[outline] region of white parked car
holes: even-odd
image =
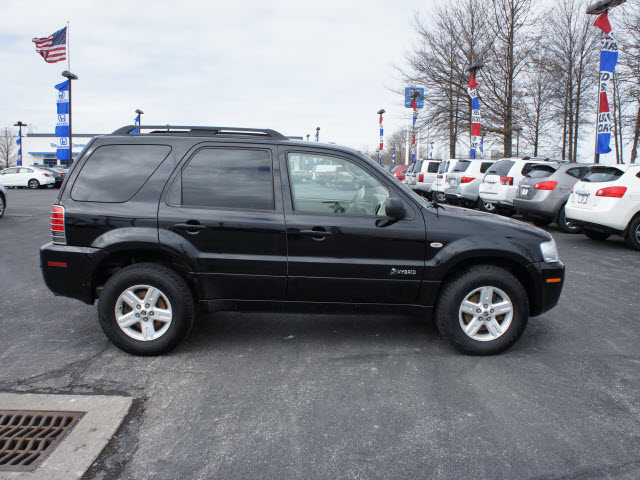
[[[432,199],[433,197],[438,202],[443,204],[446,200],[445,191],[448,186],[447,179],[447,175],[455,166],[459,160],[457,159],[448,159],[441,162],[436,175],[436,178],[432,185],[430,190]]]
[[[419,193],[426,195],[430,192],[432,184],[435,182],[441,161],[439,160],[424,160],[420,172],[417,176],[416,181],[415,190]]]
[[[596,240],[604,240],[612,234],[623,236],[628,246],[640,251],[640,164],[610,166],[600,165],[591,167],[591,172],[575,184],[565,208],[565,216],[573,225],[583,226],[583,231],[587,237]]]
[[[52,189],[55,185],[55,177],[50,173],[34,167],[21,167],[12,167],[3,169],[0,173],[0,183],[6,187],[28,187],[34,189],[44,186]]]
[[[537,165],[549,162],[556,164],[559,162],[553,162],[548,159],[541,159],[526,157],[520,158],[508,158],[502,159],[493,164],[486,172],[483,182],[479,187],[479,197],[482,201],[483,205],[492,204],[496,205],[502,213],[510,215],[514,213],[513,201],[517,194],[520,181]]]
[[[466,160],[459,160],[447,175],[447,186],[445,190],[446,199],[451,203],[460,203],[464,205],[473,207],[477,206],[482,209],[489,211],[493,210],[493,204],[483,204],[479,199],[479,188],[483,181],[484,176],[488,169],[493,165],[494,161],[490,160],[476,159],[468,159]]]

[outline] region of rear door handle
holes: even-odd
[[[195,234],[202,230],[206,229],[206,226],[198,223],[183,223],[179,224],[175,224],[171,227],[176,230],[183,230],[187,231],[187,233]]]

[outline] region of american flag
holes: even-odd
[[[36,50],[44,59],[47,63],[54,63],[66,60],[66,40],[67,26],[48,37],[38,38],[33,38],[32,40],[35,44]]]

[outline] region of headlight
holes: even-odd
[[[555,241],[552,239],[546,242],[542,242],[540,245],[540,249],[545,262],[551,263],[555,262],[559,262],[559,257],[557,247]]]

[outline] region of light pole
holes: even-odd
[[[383,114],[385,113],[385,109],[381,109],[376,113],[379,115],[379,119],[380,141],[380,146],[378,152],[378,161],[380,165],[382,165],[382,161],[383,139]]]
[[[470,144],[470,158],[474,160],[476,150],[479,146],[481,134],[481,119],[479,101],[479,97],[477,91],[478,84],[475,79],[476,72],[485,66],[482,62],[474,62],[466,68],[466,71],[471,73],[468,92],[472,100],[471,105],[471,121]]]
[[[68,79],[69,85],[69,156],[70,164],[74,163],[73,162],[73,154],[72,131],[72,81],[78,79],[78,76],[66,70],[60,75]]]
[[[602,30],[601,53],[600,57],[599,80],[596,129],[595,142],[594,163],[599,163],[599,159],[600,153],[607,153],[611,151],[609,144],[612,130],[611,121],[611,117],[608,107],[607,90],[608,82],[613,76],[618,54],[618,49],[616,40],[612,33],[607,14],[610,9],[622,4],[627,0],[603,0],[587,7],[586,13],[589,15],[597,15],[599,16],[594,25]],[[603,135],[602,142],[598,142],[601,134]],[[606,66],[602,61],[606,55]]]
[[[520,134],[522,130],[522,127],[518,125],[517,125],[513,127],[513,130],[516,131],[517,135],[517,142],[516,146],[517,150],[516,153],[516,157],[519,158],[519,142]]]
[[[140,109],[136,109],[135,112],[136,113],[138,114],[137,121],[138,119],[138,126],[141,126],[141,115],[145,113]]]
[[[307,141],[309,141],[310,135],[311,134],[308,134],[306,135]]]
[[[316,127],[316,142],[319,142],[319,135],[320,127]]]
[[[418,112],[418,106],[417,101],[422,98],[421,94],[418,90],[414,90],[410,95],[411,99],[412,97],[411,106],[413,110],[412,129],[412,134],[411,157],[411,164],[415,163],[416,149],[416,136],[415,132],[416,128],[416,123]]]
[[[29,126],[21,121],[19,121],[13,126],[18,126],[19,128],[19,159],[17,164],[18,166],[22,166],[23,162],[22,146],[22,127],[25,126],[23,127]],[[7,167],[9,167],[9,159],[7,156]]]

